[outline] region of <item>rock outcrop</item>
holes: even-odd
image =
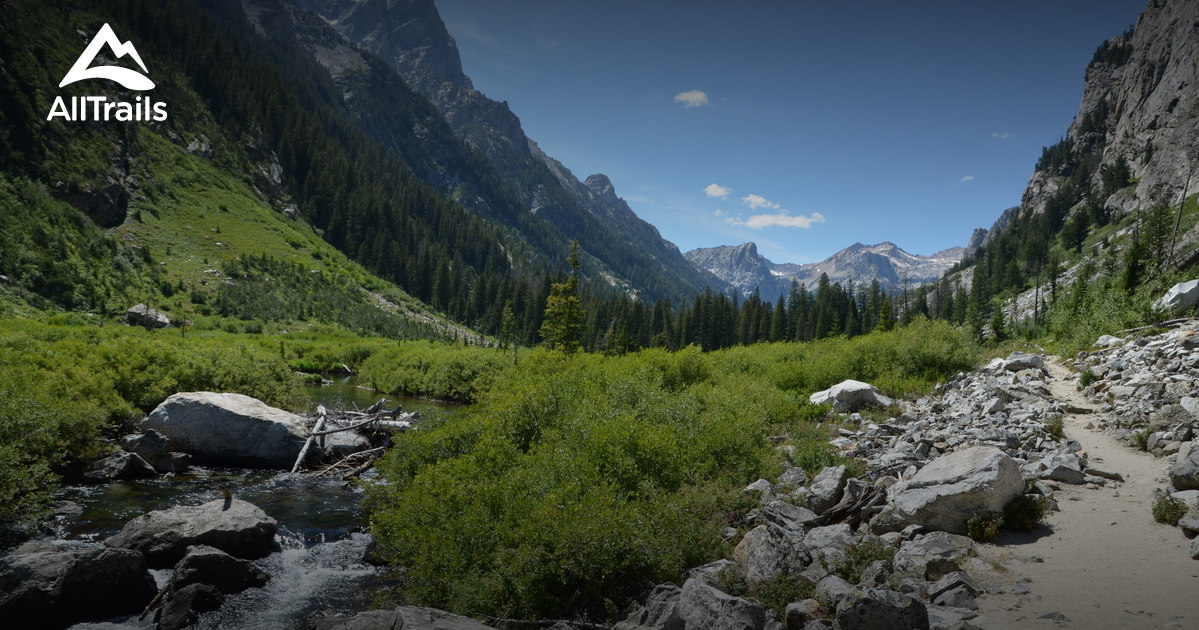
[[[153,430],[169,438],[170,450],[189,453],[196,461],[266,468],[291,469],[308,437],[309,427],[302,417],[267,405],[259,400],[239,394],[203,392],[176,393],[159,405],[140,425],[143,432]],[[312,459],[319,460],[326,451],[336,451],[342,455],[369,448],[369,441],[355,433],[348,431],[322,436],[310,451]]]
[[[0,625],[15,630],[50,630],[67,627],[79,622],[103,620],[114,616],[140,612],[155,596],[157,589],[141,552],[120,549],[102,549],[63,550],[45,543],[31,543],[0,559]]]
[[[1019,466],[1011,457],[994,447],[977,446],[941,457],[928,464],[910,479],[893,486],[890,491],[891,509],[904,525],[919,525],[930,529],[965,534],[965,521],[974,515],[994,516],[1000,514],[1009,501],[1023,493],[1025,485]]]
[[[181,560],[191,545],[207,545],[240,558],[256,558],[266,555],[273,547],[278,523],[253,504],[235,499],[221,499],[197,506],[180,506],[139,516],[129,521],[120,532],[104,541],[107,547],[139,551],[145,555],[147,565],[153,568],[170,568]]]
[[[125,314],[126,322],[132,326],[140,326],[149,329],[165,328],[170,326],[171,320],[166,314],[142,304],[137,304],[127,310]]]

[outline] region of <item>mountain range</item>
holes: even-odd
[[[926,256],[910,254],[891,242],[868,245],[855,243],[821,262],[805,264],[773,263],[758,253],[755,243],[750,242],[741,245],[694,249],[685,253],[685,258],[698,268],[708,271],[727,282],[745,296],[757,289],[765,300],[788,294],[792,280],[813,288],[824,274],[834,282],[870,282],[876,279],[885,290],[894,293],[936,281],[954,265],[960,262],[967,251],[968,247],[954,247]],[[982,238],[977,230],[971,243]]]

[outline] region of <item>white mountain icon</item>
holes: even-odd
[[[75,63],[59,85],[60,88],[81,80],[97,78],[109,79],[118,83],[128,89],[141,91],[153,89],[156,85],[147,77],[133,70],[117,66],[103,66],[89,67],[102,47],[107,44],[118,59],[129,54],[144,71],[148,73],[145,65],[131,42],[121,43],[108,23],[105,23]]]

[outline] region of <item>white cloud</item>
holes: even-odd
[[[714,213],[714,215],[718,217],[723,216],[724,216],[724,212],[720,210],[716,210]]]
[[[695,107],[708,104],[708,96],[704,92],[697,90],[693,90],[676,94],[673,99],[676,102],[684,103],[686,108]]]
[[[713,183],[703,189],[705,193],[708,197],[716,197],[723,198],[728,196],[733,190],[729,187],[723,187]]]
[[[993,132],[991,137],[998,139],[1004,139],[1004,140],[1012,138],[1014,136],[1009,132],[1002,132],[1004,133],[997,132]]]
[[[976,178],[972,175],[965,175],[960,181],[960,183],[962,183],[970,181]]]
[[[825,223],[825,218],[819,213],[814,213],[809,216],[793,216],[785,214],[757,215],[752,216],[746,221],[727,219],[725,222],[740,226],[744,226],[754,229],[760,229],[773,226],[804,228],[810,228],[813,223]]]
[[[743,203],[751,208],[764,208],[779,209],[780,206],[756,194],[751,194],[742,198]]]

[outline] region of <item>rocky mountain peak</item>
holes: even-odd
[[[473,87],[463,71],[459,52],[453,37],[448,33],[432,0],[298,0],[297,5],[322,17],[346,38],[359,44],[386,61],[402,74],[411,86],[423,92],[437,91],[444,82],[469,89]]]
[[[601,173],[597,173],[588,177],[583,183],[595,193],[601,200],[613,206],[617,206],[621,203],[621,199],[617,197],[613,184],[607,176]]]

